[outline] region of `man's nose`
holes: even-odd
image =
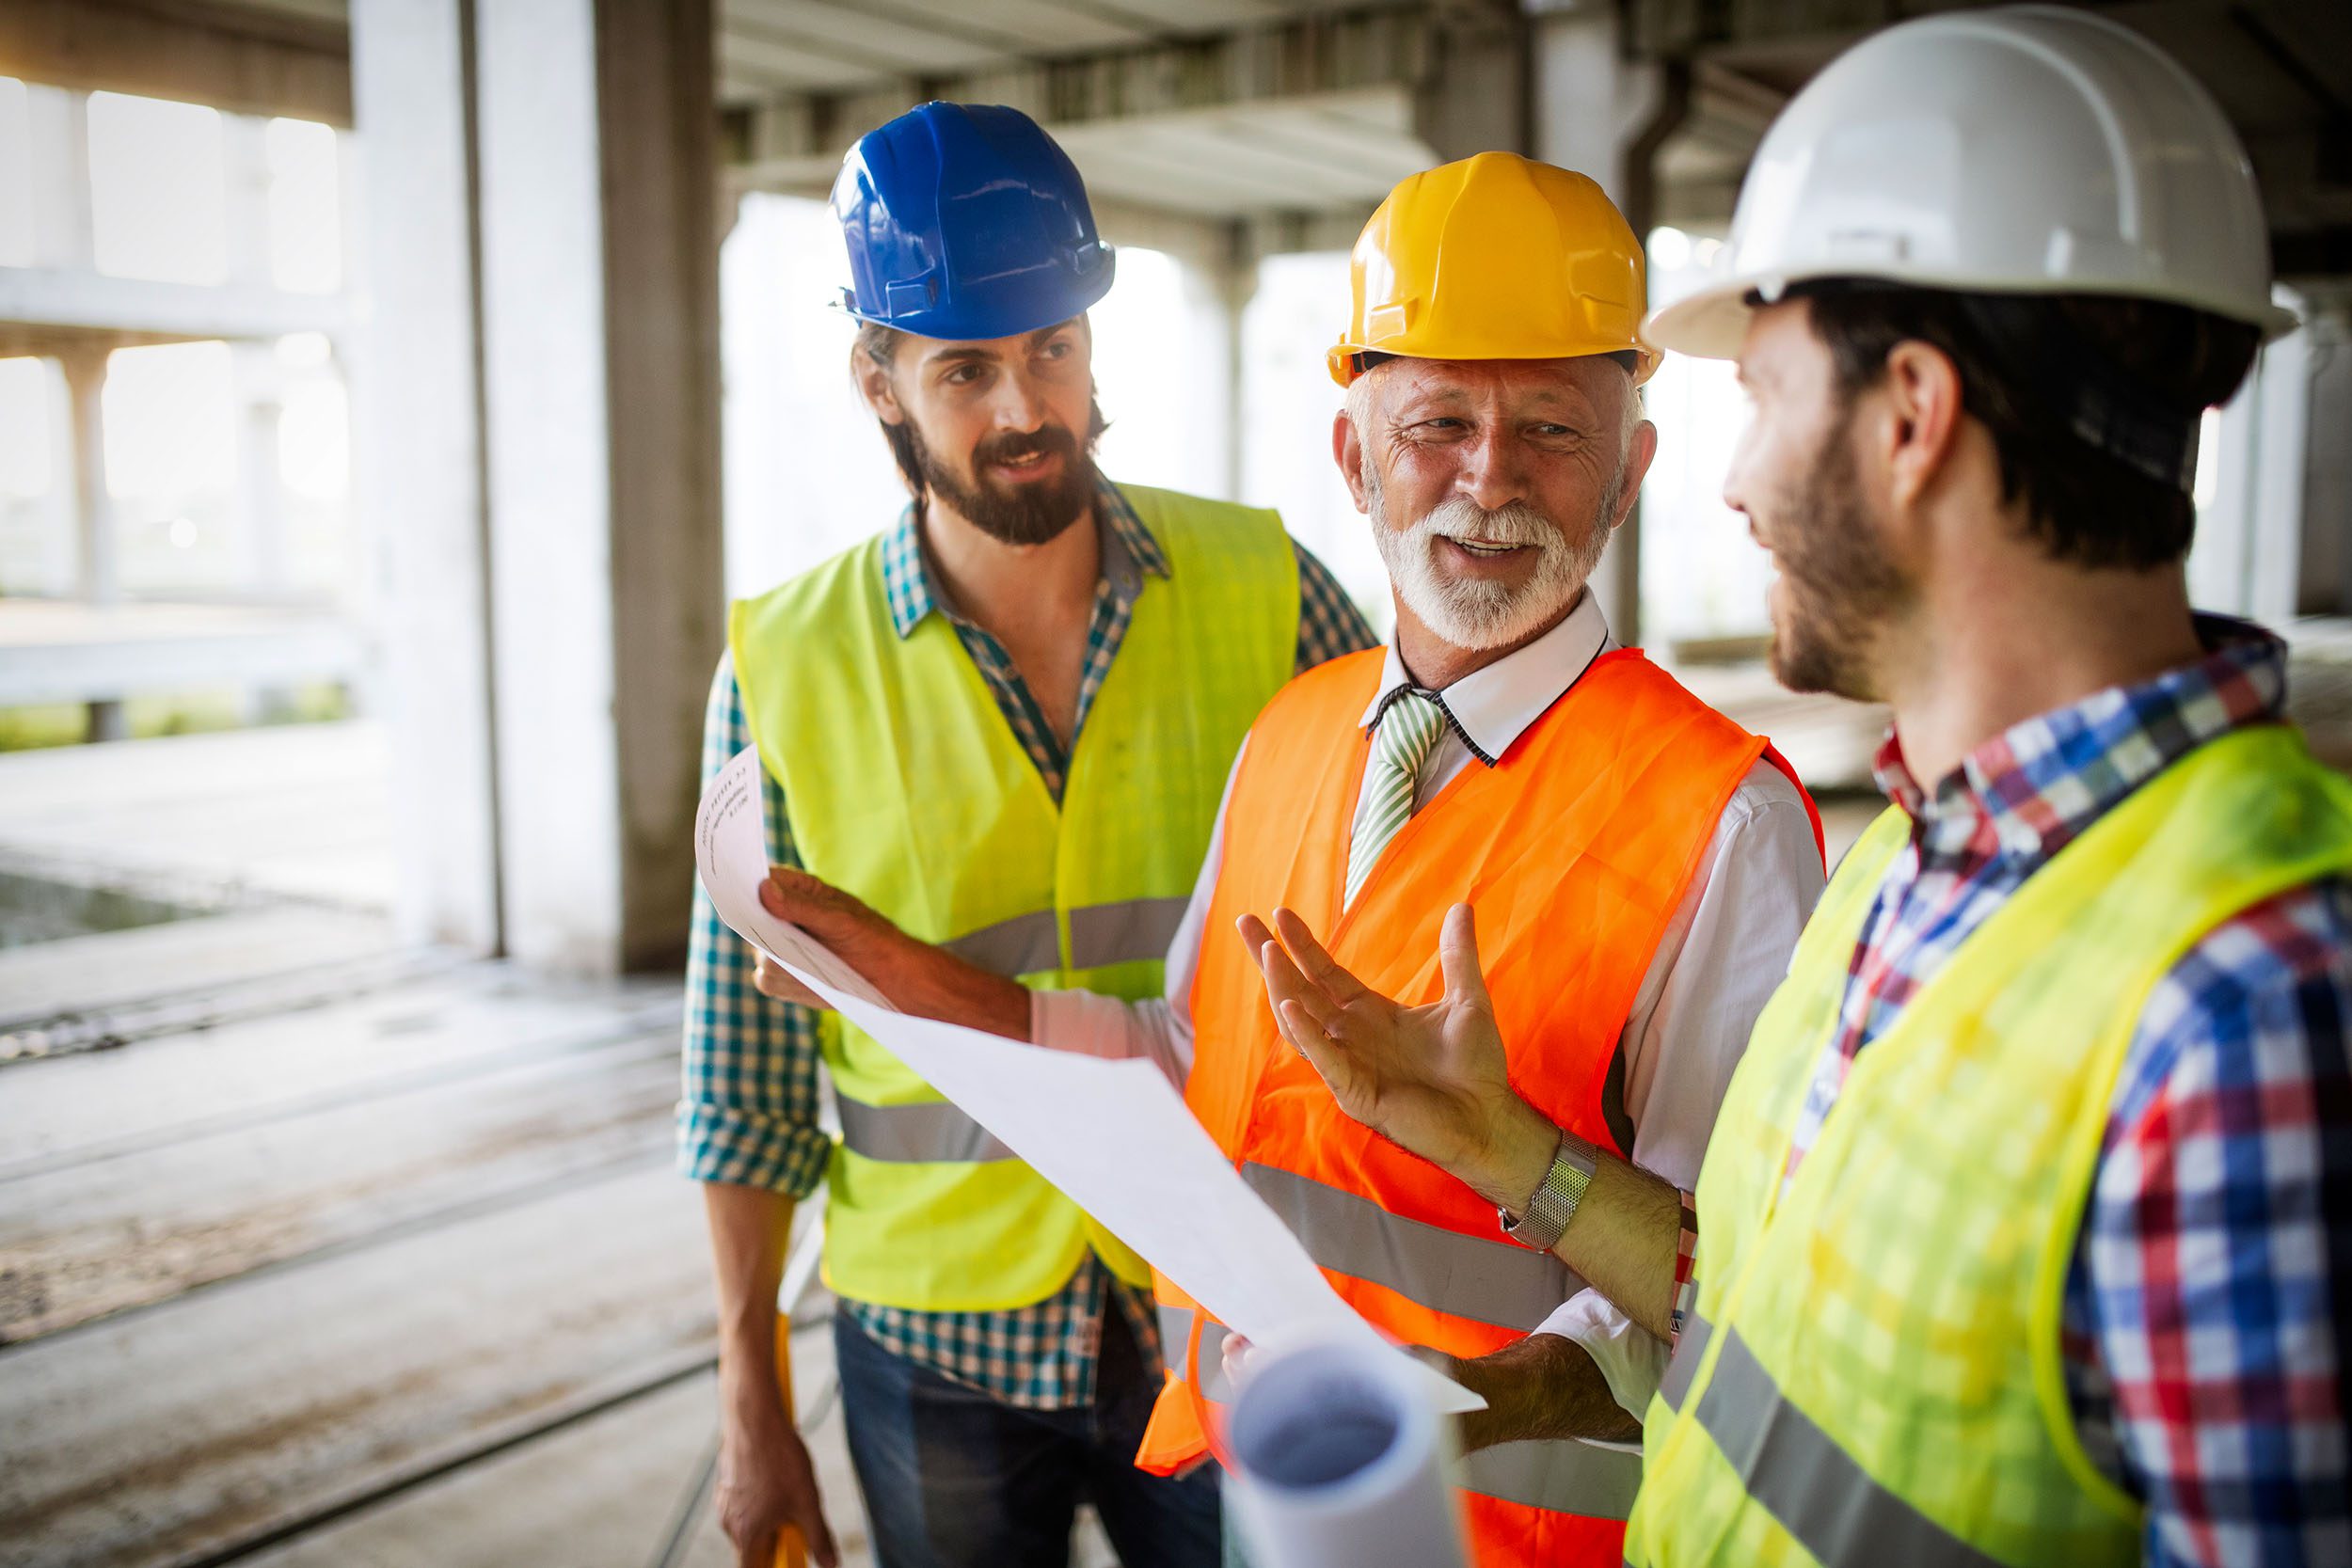
[[[1461,464],[1454,489],[1488,513],[1525,498],[1524,471],[1513,444],[1501,433],[1490,429],[1480,433],[1460,447]]]
[[[1028,433],[1041,428],[1047,419],[1047,406],[1041,388],[1030,375],[1016,370],[1003,377],[993,404],[993,425],[1000,430]]]

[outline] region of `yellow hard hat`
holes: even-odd
[[[1410,176],[1392,190],[1363,230],[1351,257],[1352,311],[1348,328],[1327,356],[1331,376],[1343,388],[1386,356],[1454,360],[1556,358],[1618,353],[1633,353],[1635,381],[1647,380],[1661,358],[1637,334],[1647,303],[1644,253],[1626,220],[1597,183],[1583,175],[1511,153],[1486,152]]]

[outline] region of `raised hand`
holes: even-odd
[[[1460,1179],[1499,1207],[1518,1211],[1541,1180],[1558,1144],[1558,1132],[1512,1089],[1504,1049],[1479,966],[1473,911],[1458,903],[1447,914],[1438,943],[1445,990],[1438,1001],[1422,1006],[1405,1006],[1370,989],[1335,960],[1294,911],[1277,910],[1272,931],[1255,916],[1244,916],[1238,927],[1264,974],[1270,1005],[1284,1038],[1312,1064],[1348,1116]]]

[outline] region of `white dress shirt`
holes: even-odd
[[[1692,1189],[1723,1095],[1758,1014],[1786,972],[1795,942],[1824,885],[1824,872],[1808,815],[1796,787],[1771,763],[1758,760],[1725,805],[1706,856],[1660,941],[1619,1038],[1625,1061],[1625,1108],[1635,1131],[1634,1163],[1684,1189]],[[1422,764],[1414,799],[1418,812],[1468,766],[1490,766],[1614,643],[1596,600],[1588,593],[1560,624],[1523,648],[1454,682],[1439,694],[1454,721]],[[1224,802],[1186,912],[1170,945],[1162,997],[1131,1003],[1088,991],[1039,991],[1032,994],[1032,1038],[1038,1045],[1104,1057],[1154,1059],[1182,1088],[1193,1063],[1193,1027],[1189,1001],[1222,846]],[[1620,1405],[1639,1419],[1663,1371],[1667,1348],[1589,1288],[1564,1305],[1534,1331],[1561,1334],[1585,1345]],[[1371,723],[1388,692],[1413,684],[1392,643],[1364,722]]]

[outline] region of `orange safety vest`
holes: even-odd
[[[1239,914],[1294,908],[1344,965],[1377,991],[1415,1006],[1442,993],[1437,939],[1447,908],[1466,899],[1477,908],[1481,955],[1516,1086],[1553,1122],[1622,1155],[1602,1111],[1604,1083],[1637,990],[1730,798],[1760,755],[1789,770],[1764,742],[1707,707],[1634,649],[1605,654],[1491,767],[1468,767],[1400,830],[1352,906],[1341,911],[1349,836],[1370,741],[1359,721],[1382,672],[1375,649],[1327,663],[1288,684],[1253,726],[1226,813],[1221,858],[1192,998],[1197,1040],[1187,1102],[1250,1185],[1286,1220],[1343,1298],[1391,1337],[1463,1357],[1483,1356],[1522,1338],[1584,1284],[1554,1257],[1507,1241],[1493,1211],[1463,1183],[1356,1124],[1275,1029],[1257,966],[1233,929]],[[1467,1457],[1463,1497],[1478,1564],[1620,1564],[1624,1527],[1642,1471],[1639,1455],[1566,1441],[1502,1444]],[[1169,1370],[1136,1462],[1154,1473],[1174,1473],[1220,1445],[1223,1329],[1162,1275],[1155,1279]]]

